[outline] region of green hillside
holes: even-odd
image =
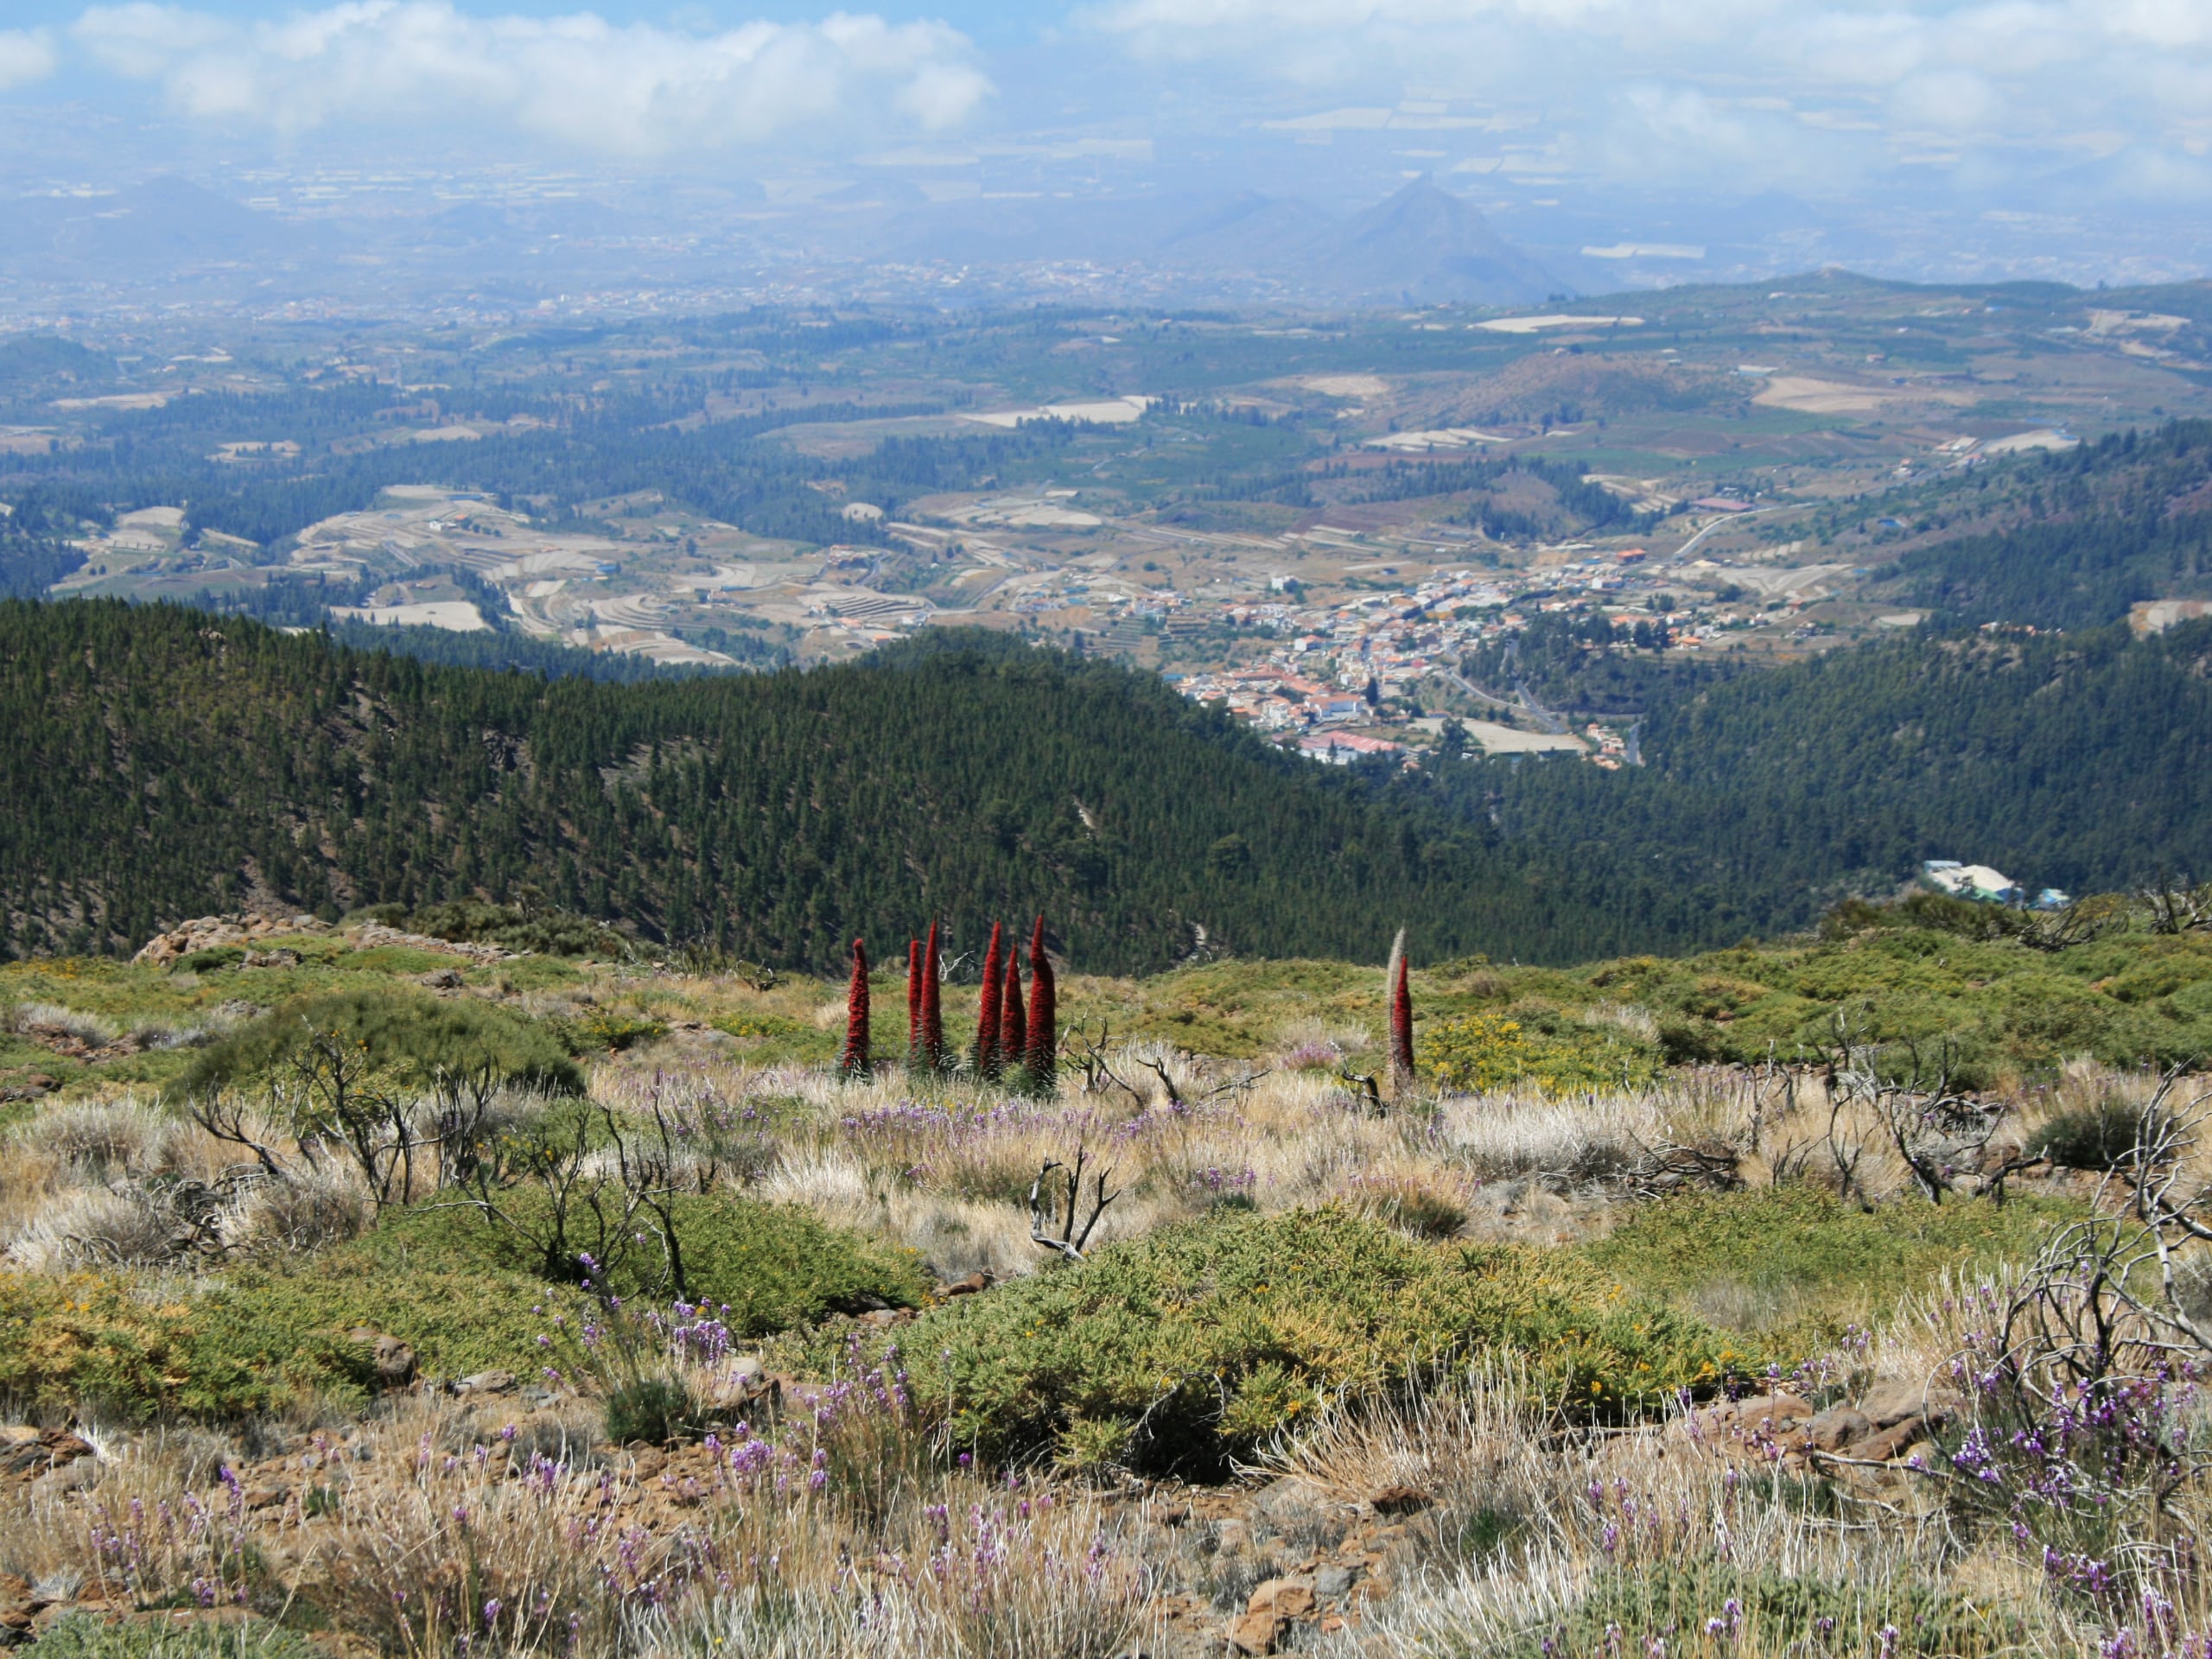
[[[1470,766],[1442,780],[1468,810],[1493,810],[1507,835],[1661,868],[1743,918],[1737,936],[1802,925],[1843,893],[1884,892],[1930,856],[1990,862],[2023,882],[2083,892],[2123,888],[2159,869],[2212,871],[2212,778],[2200,755],[2212,718],[2212,626],[2196,624],[2140,641],[2119,626],[2057,638],[2005,633],[1884,642],[1651,698],[1641,742],[1646,766],[1611,776],[1579,766]]]
[[[1425,957],[1484,950],[1560,959],[1697,933],[1691,902],[1646,879],[1623,906],[1603,869],[1537,871],[1440,803],[1395,799],[1275,752],[1145,676],[972,635],[817,671],[620,684],[433,666],[181,609],[84,602],[0,609],[0,887],[13,951],[118,950],[170,921],[257,899],[322,912],[536,890],[549,904],[784,964],[834,965],[859,924],[897,939],[941,915],[968,949],[992,918],[1048,912],[1075,959],[1101,970],[1162,966],[1205,946],[1256,955],[1373,955],[1402,918]]]
[[[1384,763],[1335,772],[1282,754],[1145,675],[985,635],[947,633],[834,669],[620,683],[431,664],[181,609],[86,602],[0,605],[0,939],[12,953],[120,950],[181,918],[256,903],[324,912],[478,897],[536,903],[786,966],[834,967],[858,926],[894,940],[941,916],[968,950],[995,918],[1048,912],[1073,958],[1096,971],[1153,970],[1196,955],[1373,957],[1402,919],[1418,957],[1562,963],[1630,952],[1694,950],[1804,925],[1840,895],[1888,891],[1932,855],[1988,861],[2030,884],[2112,891],[2158,869],[2212,871],[2212,780],[2193,754],[2212,717],[2212,624],[2137,642],[2120,629],[2064,639],[1904,639],[1729,680],[1660,703],[1646,723],[1642,770],[1438,757],[1416,773]]]

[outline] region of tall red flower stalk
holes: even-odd
[[[1036,921],[1030,946],[1032,982],[1026,1036],[1025,1063],[1032,1084],[1041,1090],[1050,1090],[1055,1081],[1057,1052],[1056,987],[1052,967],[1044,945],[1044,920],[1040,913]]]
[[[909,1067],[921,1064],[922,1026],[922,948],[919,941],[910,938],[906,983],[908,1024],[906,1058]]]
[[[848,996],[848,1031],[839,1065],[840,1074],[846,1081],[863,1081],[871,1071],[868,968],[863,941],[856,938],[853,944],[853,966]]]
[[[1007,949],[999,1034],[1002,1066],[1010,1067],[1020,1065],[1026,1058],[1026,1022],[1019,958],[1019,945]]]
[[[928,1071],[938,1071],[945,1069],[946,1058],[940,999],[942,973],[938,925],[933,919],[922,955],[919,1007],[922,1063]]]
[[[1002,950],[1001,925],[995,921],[982,968],[981,994],[979,999],[975,1065],[977,1076],[986,1080],[995,1080],[1000,1071],[999,1042],[1001,1018]]]
[[[1404,951],[1404,931],[1401,929],[1394,943],[1389,975],[1389,1064],[1390,1081],[1394,1097],[1408,1096],[1414,1088],[1415,1076],[1412,1007],[1409,991],[1408,968]]]

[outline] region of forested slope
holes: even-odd
[[[1932,855],[1990,862],[2021,880],[2082,892],[2118,888],[2158,869],[2212,872],[2212,625],[2196,624],[2143,641],[2118,626],[2059,638],[2005,634],[1897,640],[1840,652],[1783,669],[1744,674],[1686,696],[1654,700],[1643,737],[1646,767],[1608,776],[1588,767],[1468,766],[1444,780],[1464,809],[1491,810],[1507,835],[1586,846],[1593,860],[1637,859],[1713,896],[1763,931],[1802,924],[1844,891],[1879,891]]]
[[[2153,432],[2116,434],[2069,452],[1974,472],[1936,486],[1924,510],[1989,527],[1903,555],[1897,561],[1893,591],[1901,601],[1930,608],[1938,625],[2021,624],[2076,630],[2116,620],[2144,600],[2212,595],[2212,422],[2177,420]]]
[[[2121,627],[2057,639],[2008,635],[1891,641],[1732,680],[1656,705],[1644,725],[1645,767],[1611,774],[1570,763],[1439,759],[1411,775],[1387,764],[1340,774],[1280,753],[1147,676],[984,636],[941,634],[839,668],[621,684],[429,664],[173,607],[6,602],[0,613],[0,894],[10,950],[121,949],[176,918],[257,900],[321,910],[540,891],[547,902],[674,942],[696,941],[786,964],[833,967],[856,931],[893,945],[938,915],[965,950],[994,917],[1049,912],[1072,958],[1098,970],[1158,968],[1205,945],[1249,955],[1374,957],[1402,919],[1418,954],[1553,962],[1699,948],[1803,925],[1843,893],[1886,891],[1931,855],[1989,861],[2029,884],[2110,890],[2158,870],[2212,872],[2212,623],[2135,641]]]
[[[0,880],[10,949],[118,949],[177,918],[259,898],[312,909],[541,889],[550,903],[777,962],[832,966],[857,931],[887,946],[941,914],[967,949],[993,917],[1048,912],[1073,960],[1098,969],[1158,966],[1208,944],[1251,954],[1378,957],[1402,919],[1424,956],[1477,951],[1563,959],[1703,933],[1691,898],[1586,865],[1532,872],[1481,821],[1379,792],[1272,751],[1147,677],[993,641],[947,639],[837,669],[620,685],[429,665],[177,608],[76,602],[0,605]]]

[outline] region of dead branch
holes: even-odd
[[[1042,1165],[1028,1194],[1032,1242],[1075,1262],[1082,1262],[1090,1238],[1105,1209],[1120,1195],[1121,1188],[1109,1192],[1106,1186],[1115,1170],[1110,1166],[1093,1176],[1089,1217],[1078,1223],[1083,1195],[1083,1177],[1088,1154],[1078,1146],[1072,1167],[1048,1160]],[[1046,1190],[1054,1171],[1064,1173],[1065,1185],[1065,1215],[1063,1222],[1054,1216],[1058,1205],[1058,1193]],[[1058,1220],[1060,1228],[1057,1236],[1051,1230]]]
[[[1355,1089],[1367,1115],[1376,1117],[1385,1116],[1385,1108],[1379,1086],[1379,1079],[1375,1074],[1355,1074],[1348,1069],[1339,1069],[1339,1079]]]
[[[1145,1058],[1139,1062],[1154,1071],[1160,1080],[1171,1107],[1181,1109],[1186,1103],[1164,1064],[1155,1059]]]
[[[1101,1093],[1108,1084],[1127,1092],[1140,1110],[1147,1103],[1142,1093],[1113,1070],[1110,1061],[1110,1022],[1102,1020],[1099,1035],[1094,1039],[1082,1026],[1071,1026],[1062,1038],[1062,1051],[1083,1075],[1084,1093]]]

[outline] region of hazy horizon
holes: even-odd
[[[0,30],[0,182],[22,231],[0,272],[1,327],[140,305],[189,276],[179,302],[443,304],[504,282],[519,302],[736,297],[1190,296],[1298,302],[1338,291],[1305,277],[1305,244],[1424,175],[1473,210],[1565,293],[1764,277],[1834,265],[1895,278],[2132,283],[2194,277],[2212,269],[2201,212],[2212,188],[2212,7],[2198,0],[1795,6],[1776,0],[1628,5],[1618,0],[1113,0],[1031,9],[981,3],[833,12],[797,5],[489,4],[440,0],[85,5],[25,0]],[[174,176],[260,216],[236,226],[251,260],[190,237],[198,197],[161,203],[142,187]],[[58,219],[53,203],[95,205],[123,192],[132,233]]]

